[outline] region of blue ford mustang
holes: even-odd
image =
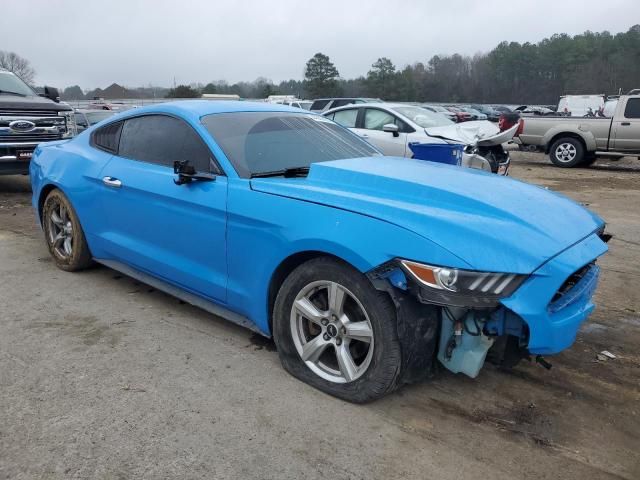
[[[570,200],[532,185],[478,171],[404,158],[382,157],[374,148],[344,128],[323,117],[287,107],[260,103],[189,101],[157,105],[125,112],[94,126],[72,140],[39,145],[30,166],[34,205],[53,259],[62,270],[75,271],[99,262],[274,339],[284,367],[293,375],[330,394],[358,403],[378,398],[402,384],[429,376],[438,362],[450,370],[476,377],[486,358],[507,365],[527,356],[556,353],[572,345],[578,328],[595,307],[591,300],[598,278],[596,259],[606,251],[603,220]]]

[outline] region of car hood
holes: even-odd
[[[488,146],[502,144],[512,139],[518,128],[517,124],[502,133],[494,123],[484,120],[461,123],[438,127],[425,128],[425,132],[430,136],[455,141],[465,144]]]
[[[591,234],[603,225],[603,220],[569,199],[539,187],[508,178],[476,170],[398,157],[367,157],[312,164],[307,178],[288,178],[276,177],[251,179],[251,188],[256,191],[312,202],[355,212],[397,225],[439,245],[461,259],[473,270],[529,274],[551,258]],[[425,251],[425,257],[413,260],[429,262],[429,252]],[[393,239],[371,239],[371,241],[393,241]]]
[[[29,96],[25,97],[13,95],[0,94],[0,107],[3,108],[10,109],[29,110],[31,109],[39,111],[45,110],[50,111],[68,111],[73,109],[65,104],[57,103],[47,98],[36,96]]]

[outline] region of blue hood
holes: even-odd
[[[253,190],[322,204],[359,213],[403,227],[445,248],[464,261],[473,269],[498,272],[531,273],[548,260],[591,234],[604,224],[602,219],[564,196],[512,179],[476,170],[398,157],[367,157],[312,164],[307,178],[257,178],[250,181]],[[413,260],[428,262],[430,253],[426,250],[423,258]]]

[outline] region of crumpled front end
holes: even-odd
[[[547,262],[534,272],[526,282],[510,297],[502,301],[503,305],[523,320],[528,327],[529,336],[526,348],[532,354],[555,354],[571,346],[581,325],[595,308],[592,298],[599,278],[599,268],[595,263],[596,259],[607,251],[606,245],[597,235],[593,234]]]
[[[393,288],[392,294],[397,303],[407,302],[407,297],[420,304],[431,313],[431,325],[435,321],[439,322],[438,335],[431,338],[434,345],[429,345],[428,351],[433,353],[444,367],[454,372],[476,377],[489,355],[492,362],[513,367],[519,360],[535,355],[537,360],[545,366],[550,366],[541,356],[558,353],[573,344],[580,327],[594,309],[593,297],[598,283],[600,269],[595,260],[607,251],[607,246],[597,233],[593,233],[544,263],[519,283],[516,289],[503,299],[489,293],[506,278],[502,275],[491,281],[491,274],[481,274],[472,294],[459,295],[432,289],[405,267],[407,263],[399,260],[387,264],[371,272],[369,277],[377,279],[377,287],[384,278]],[[439,310],[437,320],[433,320],[433,307]],[[411,339],[404,338],[402,344],[411,345]],[[406,322],[402,317],[405,313],[399,312],[399,322]],[[424,337],[419,339],[424,350]]]

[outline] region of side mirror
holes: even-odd
[[[394,137],[398,137],[399,135],[399,128],[397,125],[393,124],[385,124],[383,127],[383,131],[386,132],[392,133]]]
[[[174,161],[174,173],[178,175],[178,178],[173,180],[176,185],[181,185],[190,183],[194,180],[209,181],[215,181],[216,176],[210,173],[198,173],[188,160],[182,161]]]
[[[59,103],[60,99],[59,92],[57,88],[46,86],[44,88],[44,96],[49,99],[55,101],[53,102]]]

